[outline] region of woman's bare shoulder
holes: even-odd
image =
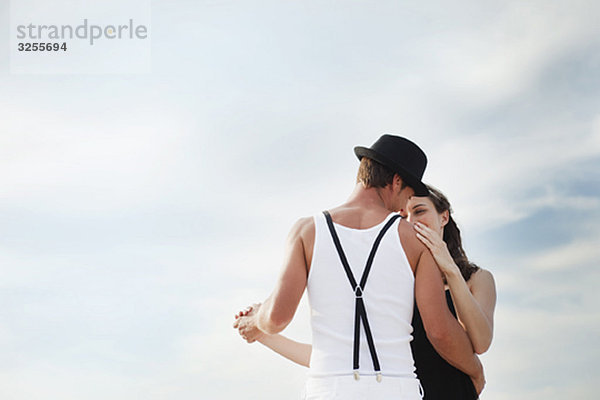
[[[468,285],[471,291],[476,290],[482,288],[482,289],[489,288],[495,288],[495,281],[492,273],[488,269],[480,268],[472,274],[468,282]]]

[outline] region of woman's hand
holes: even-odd
[[[458,268],[449,252],[446,244],[439,234],[425,225],[418,222],[414,223],[414,228],[417,232],[416,235],[418,239],[422,241],[427,247],[429,249],[442,273],[446,276],[452,273],[457,273]]]

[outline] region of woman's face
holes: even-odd
[[[407,208],[405,212],[408,221],[412,223],[419,222],[423,224],[437,232],[441,235],[443,234],[443,228],[448,221],[448,211],[438,213],[433,203],[429,197],[422,197],[412,196],[407,203]]]

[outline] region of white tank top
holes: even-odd
[[[307,282],[307,291],[311,312],[312,347],[309,376],[353,375],[353,357],[355,296],[336,249],[323,214],[314,216],[315,228],[315,238],[312,261]],[[414,363],[410,346],[414,300],[414,276],[399,239],[398,230],[399,219],[397,219],[383,237],[376,254],[362,295],[381,368],[382,375],[416,378]],[[378,225],[367,229],[353,229],[334,223],[342,247],[356,281],[360,281],[370,252],[377,235],[394,212]],[[360,359],[359,374],[364,375],[375,375],[363,325],[361,326]]]

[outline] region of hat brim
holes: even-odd
[[[415,196],[428,196],[429,191],[423,182],[411,173],[409,172],[397,163],[378,153],[369,148],[358,146],[354,148],[354,152],[360,161],[364,157],[372,159],[389,168],[400,176],[415,192]]]

